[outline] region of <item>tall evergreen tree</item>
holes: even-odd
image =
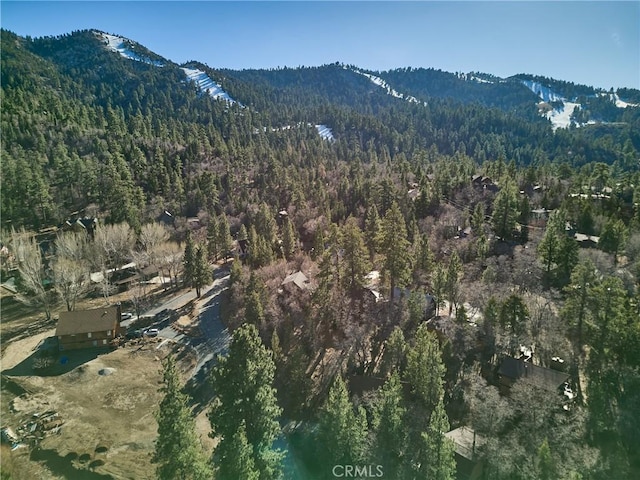
[[[427,432],[423,432],[421,436],[421,444],[420,453],[418,456],[418,467],[417,469],[421,477],[431,480],[453,480],[456,475],[455,451],[453,441],[444,436],[449,430],[449,423],[442,400],[440,399],[431,415]]]
[[[202,288],[211,282],[212,276],[211,269],[207,260],[207,255],[204,247],[199,245],[196,249],[194,261],[193,265],[192,282],[193,287],[196,289],[196,294],[198,298],[200,297]]]
[[[384,265],[384,270],[390,281],[390,297],[393,301],[395,287],[404,287],[407,283],[411,274],[410,265],[410,255],[408,254],[410,245],[407,239],[407,232],[404,218],[396,202],[394,201],[383,218],[381,232],[381,249],[385,256]]]
[[[444,378],[445,368],[442,362],[440,349],[437,338],[434,333],[428,331],[427,325],[423,323],[419,326],[415,336],[415,343],[409,350],[407,356],[407,366],[405,377],[411,385],[412,391],[422,406],[429,412],[433,410],[444,394]]]
[[[345,383],[340,375],[338,375],[329,391],[328,399],[320,413],[318,437],[318,443],[326,450],[327,460],[331,465],[357,465],[364,461],[367,448],[366,442],[367,428],[366,413],[361,407],[356,411],[349,398]]]
[[[211,260],[215,262],[218,258],[221,250],[219,244],[219,226],[217,218],[215,216],[211,216],[207,228],[207,245],[208,255]]]
[[[283,453],[272,446],[280,433],[279,420],[281,410],[277,403],[276,392],[273,386],[275,371],[275,365],[270,353],[263,344],[254,325],[244,324],[233,333],[228,356],[219,358],[218,364],[211,371],[211,383],[217,398],[208,414],[212,429],[211,437],[220,437],[220,442],[214,453],[214,464],[222,471],[231,471],[234,465],[238,464],[238,458],[229,458],[228,452],[233,452],[229,445],[234,443],[234,437],[243,424],[246,431],[246,439],[252,450],[251,455],[255,468],[259,473],[260,480],[271,480],[281,478]]]
[[[453,307],[457,305],[459,298],[459,282],[462,271],[462,264],[456,251],[454,251],[451,256],[447,268],[445,286],[446,295],[449,302],[449,316],[451,314]]]
[[[189,407],[189,398],[182,390],[178,371],[173,356],[168,356],[163,363],[163,389],[164,397],[155,415],[158,425],[158,436],[155,442],[153,461],[158,464],[156,471],[157,478],[161,480],[173,480],[177,478],[191,480],[209,480],[212,476],[212,472],[205,455],[195,429],[195,422]]]
[[[407,454],[408,428],[406,415],[407,411],[403,404],[402,389],[399,373],[394,372],[379,392],[373,407],[372,418],[372,424],[375,441],[374,460],[384,465],[385,475],[394,478],[402,478],[401,468]]]
[[[217,453],[220,459],[219,463],[220,467],[216,473],[216,478],[220,480],[235,480],[239,479],[256,480],[260,480],[260,472],[256,469],[253,454],[253,450],[247,439],[244,423],[241,423],[229,442],[222,442],[218,448]]]
[[[367,209],[365,217],[365,241],[369,252],[370,260],[373,261],[378,248],[378,243],[380,238],[381,222],[376,205],[373,202]]]
[[[603,229],[599,241],[599,246],[603,251],[614,254],[614,263],[617,264],[619,254],[623,248],[626,241],[626,228],[623,222],[619,219],[612,218],[608,220]]]
[[[183,257],[183,282],[185,286],[192,288],[193,286],[196,267],[196,248],[192,238],[191,233],[187,231],[185,247]]]
[[[286,217],[283,224],[282,229],[282,252],[285,259],[290,260],[295,252],[296,248],[296,244],[297,240],[293,226],[289,218]]]
[[[517,220],[519,213],[518,209],[519,205],[517,192],[515,184],[511,181],[507,181],[497,194],[493,203],[492,224],[496,235],[504,240],[508,240],[512,239]]]
[[[344,255],[344,272],[343,281],[345,290],[353,296],[361,293],[365,283],[365,277],[370,268],[368,257],[361,231],[353,217],[349,217],[342,230],[341,240],[341,244]]]
[[[390,374],[394,372],[401,372],[404,365],[407,351],[407,344],[402,329],[398,326],[396,326],[390,335],[385,345],[382,367],[382,371],[386,374]]]
[[[233,247],[233,240],[231,236],[229,222],[226,215],[223,213],[218,217],[217,222],[218,227],[217,232],[217,242],[220,255],[226,262],[229,253]]]

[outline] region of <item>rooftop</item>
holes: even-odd
[[[90,310],[84,310],[65,312],[60,312],[59,319],[56,329],[56,336],[79,334],[102,331],[115,330],[120,319],[120,311],[118,306],[111,306],[103,308]]]

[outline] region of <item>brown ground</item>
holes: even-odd
[[[38,376],[27,374],[28,362],[21,362],[20,356],[28,356],[38,340],[37,336],[8,345],[3,360],[3,370],[19,364],[20,375],[10,377],[31,393],[18,397],[4,388],[2,392],[2,424],[16,430],[20,425],[33,419],[33,414],[53,410],[58,412],[64,423],[60,434],[49,436],[40,442],[39,449],[21,448],[10,453],[15,479],[29,479],[80,478],[153,479],[155,466],[150,463],[157,426],[153,414],[161,399],[161,359],[171,351],[180,350],[174,344],[166,343],[158,350],[159,342],[156,338],[137,345],[130,345],[96,356],[65,373],[55,376]],[[197,424],[205,445],[212,448],[211,441],[207,437],[209,425],[204,411],[198,418]],[[189,373],[195,361],[188,353],[179,364],[184,371]],[[101,369],[114,369],[110,375],[100,375]],[[95,466],[99,459],[104,465]]]

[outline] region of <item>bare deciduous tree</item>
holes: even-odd
[[[55,243],[57,257],[63,257],[70,260],[81,261],[86,261],[90,258],[89,245],[89,238],[85,232],[61,232],[57,237]]]
[[[136,240],[134,232],[128,224],[124,223],[119,224],[100,226],[96,229],[94,244],[95,254],[93,258],[95,266],[99,268],[102,273],[103,292],[106,300],[108,298],[110,288],[109,281],[110,267],[117,271],[127,260],[131,258],[132,250]]]
[[[41,307],[45,314],[46,319],[50,321],[51,315],[52,294],[44,288],[43,282],[45,275],[41,252],[38,243],[33,235],[23,230],[19,232],[12,231],[12,241],[18,270],[20,277],[21,290],[16,298],[22,303],[27,305]]]
[[[68,311],[74,310],[77,300],[83,297],[87,293],[90,284],[88,264],[84,261],[67,258],[63,256],[59,256],[53,264],[54,286],[55,290],[65,303]]]
[[[175,242],[166,242],[160,246],[158,256],[161,276],[164,270],[166,270],[169,276],[169,281],[177,287],[178,285],[178,275],[182,268],[183,264],[183,249]]]

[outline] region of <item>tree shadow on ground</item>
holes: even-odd
[[[69,454],[63,457],[59,455],[57,451],[49,449],[37,449],[32,450],[30,456],[30,460],[38,462],[44,462],[44,464],[54,475],[58,475],[68,479],[79,480],[114,480],[113,476],[106,474],[102,474],[83,468],[79,468],[74,465],[77,455]],[[88,465],[90,468],[101,465],[98,462],[92,462]],[[87,459],[83,464],[88,462]]]

